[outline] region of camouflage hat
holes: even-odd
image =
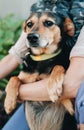
[[[51,12],[55,14],[61,15],[63,17],[69,17],[68,11],[70,7],[69,4],[70,0],[69,1],[61,0],[39,0],[38,2],[32,5],[31,9],[31,13],[36,12]]]
[[[56,5],[56,1],[58,0],[39,0],[37,3],[33,4],[31,8],[31,12],[48,12],[46,11],[51,12],[55,13],[54,10],[54,9]]]

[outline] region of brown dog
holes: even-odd
[[[34,82],[38,80],[43,79],[48,77],[49,79],[48,85],[47,88],[51,101],[49,102],[37,102],[29,101],[25,103],[25,110],[27,119],[31,130],[60,130],[62,126],[62,124],[66,110],[71,114],[73,114],[74,113],[72,104],[70,100],[58,100],[62,93],[63,87],[62,87],[65,71],[65,70],[68,66],[69,62],[68,55],[65,55],[65,50],[63,49],[62,40],[65,35],[70,35],[71,37],[74,33],[74,26],[71,20],[67,18],[65,19],[61,18],[58,16],[50,12],[45,12],[47,13],[36,13],[32,14],[24,24],[24,30],[28,35],[27,37],[28,41],[28,45],[27,45],[29,50],[28,54],[25,59],[26,65],[24,63],[23,71],[21,71],[18,77],[12,77],[9,82],[6,89],[6,95],[5,102],[4,106],[7,113],[10,113],[16,107],[19,87],[23,83],[27,83]]]

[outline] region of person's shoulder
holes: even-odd
[[[81,32],[83,32],[84,34],[84,25],[81,30]]]
[[[84,26],[83,26],[80,31],[80,33],[78,37],[82,37],[83,39],[84,35]],[[81,40],[82,40],[82,39],[81,38]]]

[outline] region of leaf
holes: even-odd
[[[11,14],[9,15],[5,16],[7,17],[1,18],[0,19],[0,61],[3,57],[4,58],[5,55],[7,55],[9,50],[11,46],[15,44],[15,43],[19,37],[21,33],[22,29],[22,26],[23,20],[19,19],[18,20],[14,17],[15,16]],[[6,78],[0,81],[0,89],[3,89],[1,88],[5,89],[5,87],[8,81],[8,78]],[[10,74],[10,78],[12,75],[17,75],[21,69],[20,65],[14,72]]]

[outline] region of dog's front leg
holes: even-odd
[[[19,78],[22,82],[23,83],[27,84],[25,83],[31,83],[35,82],[38,78],[39,77],[39,73],[38,72],[30,73],[22,71],[21,71],[19,75],[18,76]]]
[[[48,83],[48,88],[47,86],[48,90],[48,91],[50,98],[53,102],[57,101],[59,97],[60,97],[62,93],[62,89],[64,89],[62,87],[64,76],[65,69],[61,66],[58,65],[54,67],[50,75]]]
[[[16,107],[18,94],[19,88],[22,82],[21,81],[17,76],[15,76],[11,78],[8,83],[6,89],[6,97],[4,103],[4,107],[7,114],[11,113],[15,108]]]
[[[4,103],[4,107],[7,114],[8,112],[8,114],[12,112],[16,107],[18,94],[20,85],[23,83],[28,83],[36,81],[39,74],[40,73],[36,73],[38,72],[32,74],[23,72],[22,70],[19,75],[20,76],[15,76],[10,79],[7,85],[6,90],[6,97]]]

